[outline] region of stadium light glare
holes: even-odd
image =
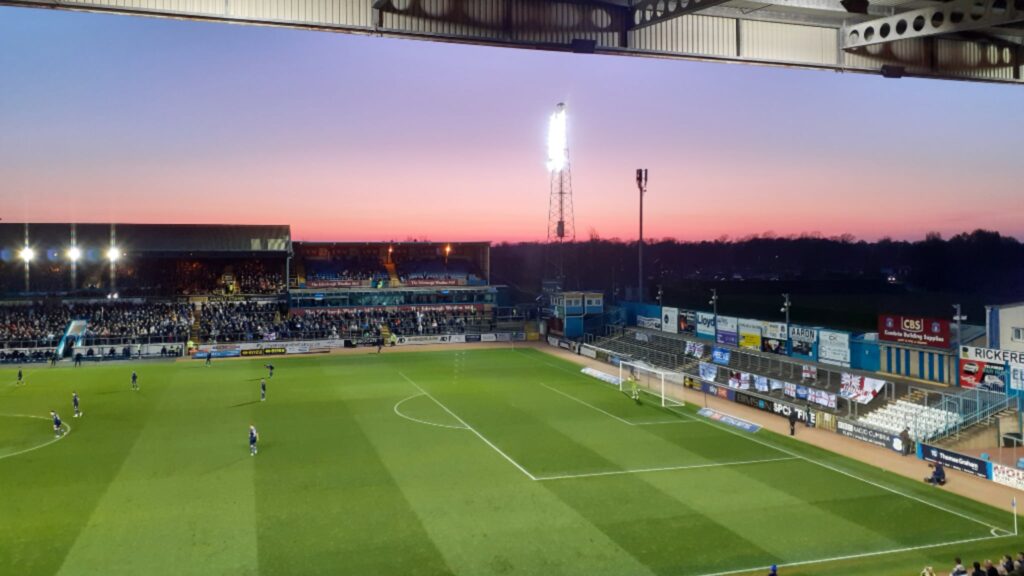
[[[31,262],[35,255],[34,250],[28,246],[24,246],[19,252],[19,257],[26,263]]]
[[[564,169],[568,162],[567,155],[567,123],[566,112],[564,103],[559,103],[555,111],[551,116],[549,121],[548,138],[548,153],[547,166],[549,170],[553,172],[560,172]]]
[[[77,262],[81,257],[82,253],[80,249],[76,246],[72,246],[67,253],[69,259],[73,262]]]
[[[107,252],[107,258],[112,262],[116,262],[122,256],[122,252],[119,248],[115,246],[111,246]]]

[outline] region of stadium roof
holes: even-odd
[[[27,226],[29,246],[46,249],[53,248],[60,249],[70,244],[72,225],[75,231],[76,243],[84,247],[107,246],[111,244],[111,229],[114,233],[114,243],[127,251],[135,253],[160,253],[177,254],[193,252],[214,253],[245,253],[286,254],[290,248],[290,227],[285,225],[128,224],[10,223],[0,223],[0,249],[19,247],[25,244]]]
[[[617,54],[789,66],[879,74],[888,77],[912,76],[1021,84],[1024,58],[1024,0],[696,0],[259,0],[0,0],[0,4],[257,24],[430,40],[589,53]]]

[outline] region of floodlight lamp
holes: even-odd
[[[565,167],[568,162],[567,155],[567,123],[565,103],[561,103],[556,107],[556,111],[551,116],[549,121],[548,140],[548,153],[547,166],[550,172],[561,172]]]
[[[107,258],[112,262],[116,262],[122,255],[121,250],[115,246],[111,246],[107,252]]]
[[[28,246],[24,246],[19,252],[19,256],[23,261],[27,263],[32,261],[35,255],[34,250]]]
[[[81,250],[76,246],[72,246],[67,253],[69,259],[73,262],[77,262],[81,257]]]

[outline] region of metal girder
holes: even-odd
[[[700,14],[679,13],[681,3],[660,15],[660,20],[637,25],[632,10],[644,8],[641,0],[0,0],[0,7],[17,6],[271,26],[421,40],[558,51],[755,64],[860,73],[911,76],[940,79],[991,82],[1022,86],[1024,54],[1018,28],[1005,27],[864,46],[843,51],[843,26],[858,26],[893,9],[891,3],[905,0],[878,0],[867,15],[841,12],[839,0],[736,0],[714,7],[702,0]]]
[[[525,27],[540,30],[554,30],[587,33],[625,32],[628,26],[629,12],[628,7],[597,1],[569,0],[520,0],[500,2],[481,2],[477,0],[446,0],[442,3],[437,0],[375,0],[373,8],[383,14],[416,18],[422,20],[502,31],[507,31],[515,27]],[[564,18],[563,13],[570,10],[580,17]]]
[[[895,15],[871,20],[847,26],[843,30],[843,47],[848,50],[900,40],[925,37],[991,28],[1024,20],[1024,0],[954,0],[937,6],[912,10]]]
[[[639,0],[631,9],[631,29],[637,29],[667,21],[684,15],[693,13],[728,2],[729,0]]]

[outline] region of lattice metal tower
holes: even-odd
[[[565,276],[564,267],[565,263],[564,242],[575,242],[575,237],[572,186],[567,137],[567,120],[566,105],[560,102],[549,120],[547,165],[550,175],[550,188],[548,217],[545,283],[554,282],[562,289]]]

